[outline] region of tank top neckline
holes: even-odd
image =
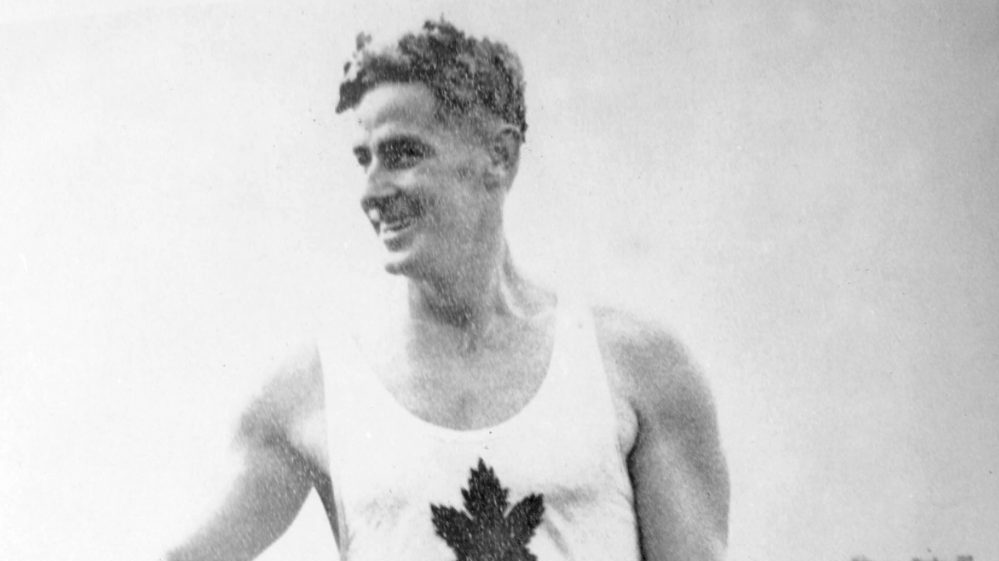
[[[357,367],[354,375],[370,395],[382,405],[386,413],[391,415],[407,429],[443,440],[461,441],[492,440],[512,432],[535,416],[551,399],[553,392],[557,393],[556,386],[567,370],[564,350],[567,346],[566,338],[570,335],[568,305],[559,294],[554,309],[555,319],[553,343],[543,380],[528,401],[510,416],[494,424],[474,429],[457,429],[438,424],[418,416],[398,401],[380,380],[370,362],[363,353],[355,336],[350,337]]]

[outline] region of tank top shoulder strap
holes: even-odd
[[[317,339],[317,346],[319,353],[324,382],[324,389],[327,405],[336,394],[338,386],[342,386],[344,382],[343,377],[349,366],[356,358],[357,351],[349,334],[338,325],[328,324],[323,326]]]
[[[562,345],[564,366],[573,373],[573,386],[569,391],[581,399],[585,398],[590,406],[601,413],[591,417],[595,422],[599,418],[614,428],[615,436],[620,452],[625,453],[630,450],[637,428],[637,421],[631,408],[622,397],[617,395],[606,370],[604,357],[600,348],[593,310],[588,298],[577,290],[564,290],[559,291],[559,312],[565,314],[564,321],[567,327],[562,333],[562,341],[556,341],[556,345]]]
[[[602,378],[605,376],[596,335],[592,312],[584,296],[574,292],[564,292],[559,295],[560,301],[559,312],[564,315],[563,320],[566,327],[561,334],[565,347],[572,349],[571,362],[574,367],[585,369],[588,375],[598,376]]]

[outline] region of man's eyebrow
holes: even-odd
[[[403,144],[418,144],[425,147],[428,144],[418,136],[406,133],[401,133],[396,135],[392,135],[378,141],[376,147],[380,149],[381,147]]]
[[[397,133],[390,133],[381,138],[373,139],[365,139],[356,141],[352,147],[352,153],[358,157],[366,156],[371,157],[371,153],[385,155],[389,152],[394,152],[400,150],[413,149],[418,150],[425,155],[433,152],[432,145],[417,134],[401,131]]]

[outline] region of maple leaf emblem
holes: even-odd
[[[537,561],[537,557],[528,550],[527,546],[544,514],[543,495],[532,494],[520,501],[507,512],[509,490],[502,487],[493,470],[480,458],[477,468],[471,469],[467,489],[462,489],[465,511],[442,505],[431,505],[432,519],[436,532],[457,555],[456,561]]]

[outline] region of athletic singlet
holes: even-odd
[[[590,313],[584,308],[559,301],[552,355],[545,379],[529,403],[509,420],[483,430],[454,430],[425,422],[398,403],[367,365],[354,341],[346,336],[327,336],[320,344],[326,390],[330,467],[336,504],[340,556],[345,561],[480,561],[639,560],[639,550],[632,492],[625,459],[636,430],[635,420],[618,414],[601,361]]]

